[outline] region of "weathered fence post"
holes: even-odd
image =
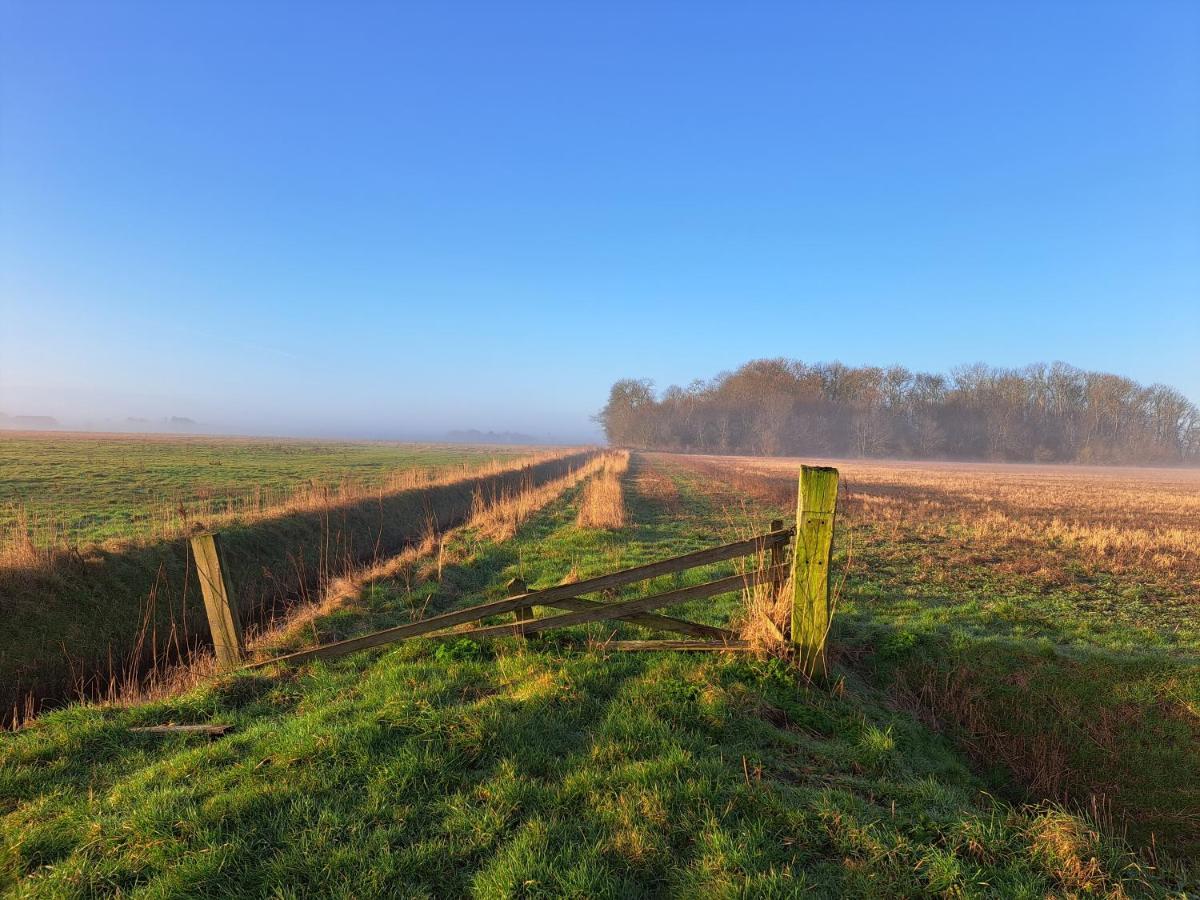
[[[779,541],[771,545],[770,558],[770,565],[772,569],[771,591],[772,603],[779,600],[784,584],[783,568],[784,560],[784,544]],[[770,524],[770,532],[780,532],[784,526],[783,519],[773,519]]]
[[[234,668],[241,664],[244,652],[243,637],[234,593],[224,561],[218,534],[205,533],[192,536],[191,543],[218,663],[222,669]]]
[[[796,530],[792,572],[794,595],[792,617],[792,642],[798,653],[805,673],[810,676],[825,671],[825,642],[830,623],[829,596],[829,575],[839,474],[836,468],[802,466],[799,485]]]
[[[514,616],[517,634],[524,638],[523,623],[533,620],[533,609],[531,605],[514,609]],[[527,584],[519,577],[515,577],[507,584],[508,597],[515,597],[528,592]]]

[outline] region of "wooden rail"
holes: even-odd
[[[536,591],[524,591],[505,598],[439,614],[423,620],[249,664],[245,669],[254,669],[278,663],[293,664],[313,659],[330,659],[358,651],[426,635],[492,616],[538,606],[570,608],[571,613],[535,620],[522,617],[517,625],[509,624],[489,626],[441,636],[487,637],[537,633],[548,628],[612,619],[624,619],[646,627],[686,633],[718,640],[729,640],[734,637],[728,630],[651,614],[652,610],[747,587],[765,580],[783,577],[776,568],[764,568],[757,572],[620,603],[605,603],[583,599],[577,595],[615,588],[669,574],[674,574],[712,563],[762,553],[789,542],[795,529],[781,528],[759,536],[571,583]]]
[[[791,567],[793,597],[790,636],[775,628],[778,638],[789,641],[804,671],[810,676],[826,670],[825,646],[830,624],[829,577],[839,476],[834,468],[802,466],[798,494],[796,527],[784,528],[781,520],[775,520],[766,534],[570,583],[531,592],[519,578],[510,582],[508,597],[442,613],[423,620],[303,650],[242,666],[246,669],[340,657],[349,653],[420,637],[477,639],[538,634],[549,629],[617,619],[655,630],[685,634],[694,640],[608,642],[615,649],[748,650],[748,645],[727,629],[658,614],[652,611],[765,583],[778,595],[787,577],[786,548],[795,536]],[[218,658],[224,668],[239,663],[242,647],[233,590],[222,572],[219,543],[214,535],[202,535],[193,541]],[[582,596],[749,555],[758,555],[762,561],[755,571],[644,597],[615,602],[590,601]],[[512,612],[516,623],[483,625],[462,631],[450,631],[453,627]],[[567,610],[538,620],[532,616],[536,606]]]

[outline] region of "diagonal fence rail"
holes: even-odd
[[[425,619],[243,665],[243,670],[326,659],[417,638],[460,638],[485,639],[508,636],[524,637],[557,628],[604,621],[622,621],[661,631],[685,635],[691,640],[611,641],[604,646],[620,650],[748,650],[751,646],[729,630],[653,612],[692,601],[769,584],[777,597],[790,575],[793,591],[790,642],[806,675],[825,669],[825,644],[830,624],[829,575],[838,484],[837,469],[802,466],[798,495],[796,527],[786,527],[777,519],[765,534],[566,584],[531,591],[519,580],[510,583],[511,596],[435,615]],[[750,572],[623,601],[599,601],[583,596],[746,556],[757,556],[760,565]],[[221,573],[219,544],[203,535],[207,542],[206,571],[212,590],[204,592],[214,630],[237,619],[233,591]],[[239,666],[243,651],[237,636],[222,643],[220,661],[225,669]],[[458,626],[513,612],[515,622],[452,630]],[[560,610],[555,615],[533,618],[534,606]],[[794,547],[789,566],[786,560],[788,546]]]
[[[551,628],[615,619],[629,621],[651,628],[702,636],[721,641],[732,641],[735,636],[726,629],[646,613],[650,611],[735,591],[769,581],[777,582],[782,574],[778,566],[765,566],[753,572],[636,599],[612,603],[584,600],[580,595],[604,591],[730,559],[763,554],[790,541],[795,530],[788,528],[770,532],[759,536],[567,584],[536,591],[525,591],[505,598],[443,613],[423,620],[253,663],[244,668],[259,668],[278,663],[294,664],[309,660],[333,658],[369,648],[425,636],[485,638],[538,633]],[[456,626],[536,606],[569,608],[570,612],[541,619],[520,618],[516,623],[488,626],[443,634],[434,634]]]

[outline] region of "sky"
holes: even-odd
[[[660,387],[713,376],[751,359],[772,356],[941,371],[976,360],[1007,367],[1054,360],[1172,385],[1200,402],[1200,4],[1193,2],[599,3],[0,2],[0,411],[93,424],[184,415],[219,431],[410,438],[458,428],[510,430],[567,440],[595,437],[594,415],[618,377],[650,377]]]

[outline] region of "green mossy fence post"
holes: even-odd
[[[244,654],[243,636],[234,593],[223,558],[219,535],[213,533],[197,534],[191,538],[191,545],[194,555],[218,664],[223,669],[235,668],[241,664]]]
[[[839,475],[836,468],[802,466],[799,485],[796,530],[793,555],[792,576],[794,594],[792,616],[791,638],[805,672],[809,677],[826,671],[825,644],[830,622],[829,595],[829,576]]]

